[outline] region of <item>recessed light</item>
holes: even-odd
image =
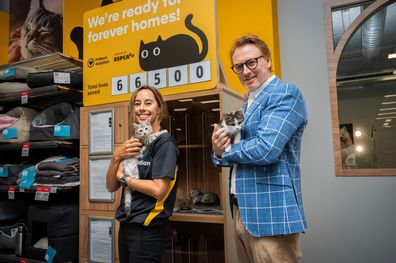
[[[391,115],[396,114],[396,112],[387,112],[383,113],[379,113],[376,115],[380,116],[387,115]]]
[[[383,105],[396,104],[396,101],[390,101],[388,102],[382,102]]]
[[[388,54],[388,59],[392,59],[396,58],[396,53],[390,53],[392,54]]]
[[[396,110],[396,108],[382,108],[378,110],[382,111],[395,110]]]

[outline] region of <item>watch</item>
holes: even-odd
[[[128,186],[126,182],[126,178],[130,176],[124,174],[120,179],[119,181],[121,185],[121,186],[126,187]]]

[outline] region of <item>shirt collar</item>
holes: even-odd
[[[258,96],[261,92],[275,77],[275,75],[273,75],[265,81],[265,83],[258,88],[254,90],[248,94],[249,98],[254,99]]]

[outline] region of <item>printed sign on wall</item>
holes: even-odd
[[[128,100],[131,92],[143,85],[150,85],[160,89],[163,95],[195,91],[214,88],[217,83],[217,73],[215,15],[215,1],[185,0],[140,0],[136,1],[124,1],[86,12],[84,18],[84,106]]]

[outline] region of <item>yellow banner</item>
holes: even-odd
[[[216,48],[215,1],[188,0],[142,0],[132,1],[126,0],[86,12],[84,18],[84,106],[128,100],[131,94],[136,88],[146,84],[156,87],[164,95],[195,91],[214,88],[218,82]]]
[[[0,65],[3,65],[8,63],[8,51],[9,31],[9,16],[7,13],[0,11],[0,32],[2,32],[0,35]]]

